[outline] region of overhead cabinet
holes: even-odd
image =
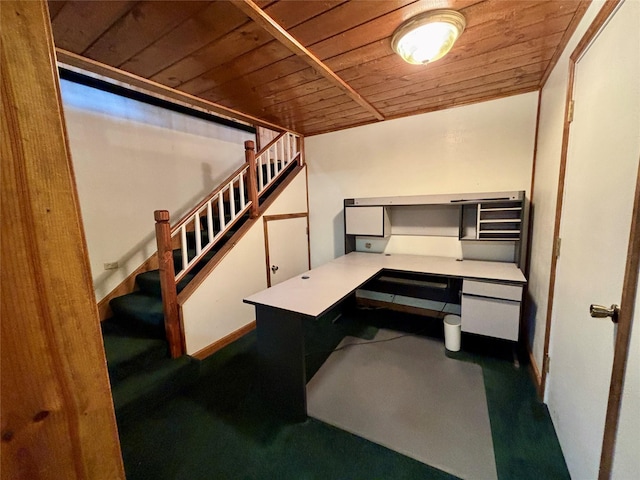
[[[524,216],[524,191],[467,194],[409,196],[405,197],[384,197],[349,199],[344,200],[345,214],[345,232],[347,236],[368,236],[387,237],[392,233],[403,235],[456,236],[463,241],[519,241],[523,238]]]

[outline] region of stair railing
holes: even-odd
[[[172,358],[178,357],[185,352],[184,336],[180,322],[177,298],[177,285],[235,224],[248,211],[253,219],[259,215],[259,197],[284,174],[288,166],[297,161],[302,164],[301,146],[303,140],[295,134],[283,132],[256,155],[253,141],[245,141],[245,163],[185,215],[171,228],[168,210],[158,210],[154,212],[162,299],[166,334]],[[178,251],[179,268],[177,272],[174,263],[174,250]],[[193,249],[189,249],[188,237],[193,232]]]
[[[297,160],[302,164],[301,155],[301,138],[293,133],[285,132],[274,139],[256,155],[256,159],[258,179],[258,197],[262,196],[277,180],[284,172],[289,165]]]

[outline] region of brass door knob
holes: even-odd
[[[614,304],[609,308],[604,306],[595,304],[590,304],[590,313],[591,317],[596,318],[603,318],[610,317],[613,323],[618,323],[618,318],[620,309],[618,305]]]

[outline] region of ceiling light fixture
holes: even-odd
[[[464,30],[466,25],[466,21],[463,15],[457,11],[440,9],[425,12],[410,19],[401,25],[394,33],[392,39],[392,48],[397,53],[407,62],[413,64],[426,64],[442,58],[452,47],[454,43]]]

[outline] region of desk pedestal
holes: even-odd
[[[265,399],[279,416],[292,421],[303,421],[307,419],[306,400],[306,380],[303,323],[303,315],[262,305],[256,305],[256,325],[258,352],[261,363],[261,391]]]

